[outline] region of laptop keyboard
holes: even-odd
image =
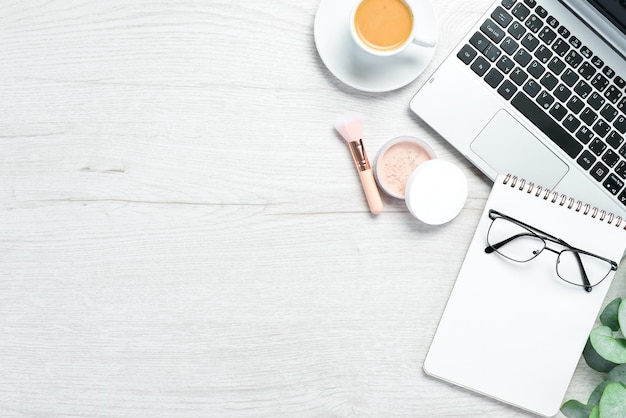
[[[488,85],[511,104],[607,190],[626,206],[626,144],[623,137],[626,132],[626,81],[618,75],[566,28],[533,0],[502,0],[501,4],[496,8],[456,56]]]

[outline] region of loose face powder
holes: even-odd
[[[432,149],[424,142],[416,138],[410,137],[400,137],[392,140],[382,147],[378,155],[375,167],[375,174],[380,187],[389,195],[404,200],[406,187],[409,178],[413,171],[421,164],[432,159],[436,158]]]

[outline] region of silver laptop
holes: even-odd
[[[556,190],[622,216],[626,216],[626,3],[622,0],[497,0],[412,99],[409,107],[490,178],[494,179],[497,173],[511,173],[532,180],[543,187]]]

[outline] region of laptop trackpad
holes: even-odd
[[[498,173],[503,174],[509,173],[536,183],[542,187],[552,189],[564,177],[568,170],[568,165],[542,143],[529,131],[505,110],[501,108],[470,145],[471,149],[482,159]]]

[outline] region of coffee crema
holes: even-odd
[[[384,51],[391,51],[404,45],[411,35],[413,26],[413,19],[412,12],[404,1],[400,0],[364,0],[358,7],[355,14],[353,23],[357,34],[363,43],[373,49]]]

